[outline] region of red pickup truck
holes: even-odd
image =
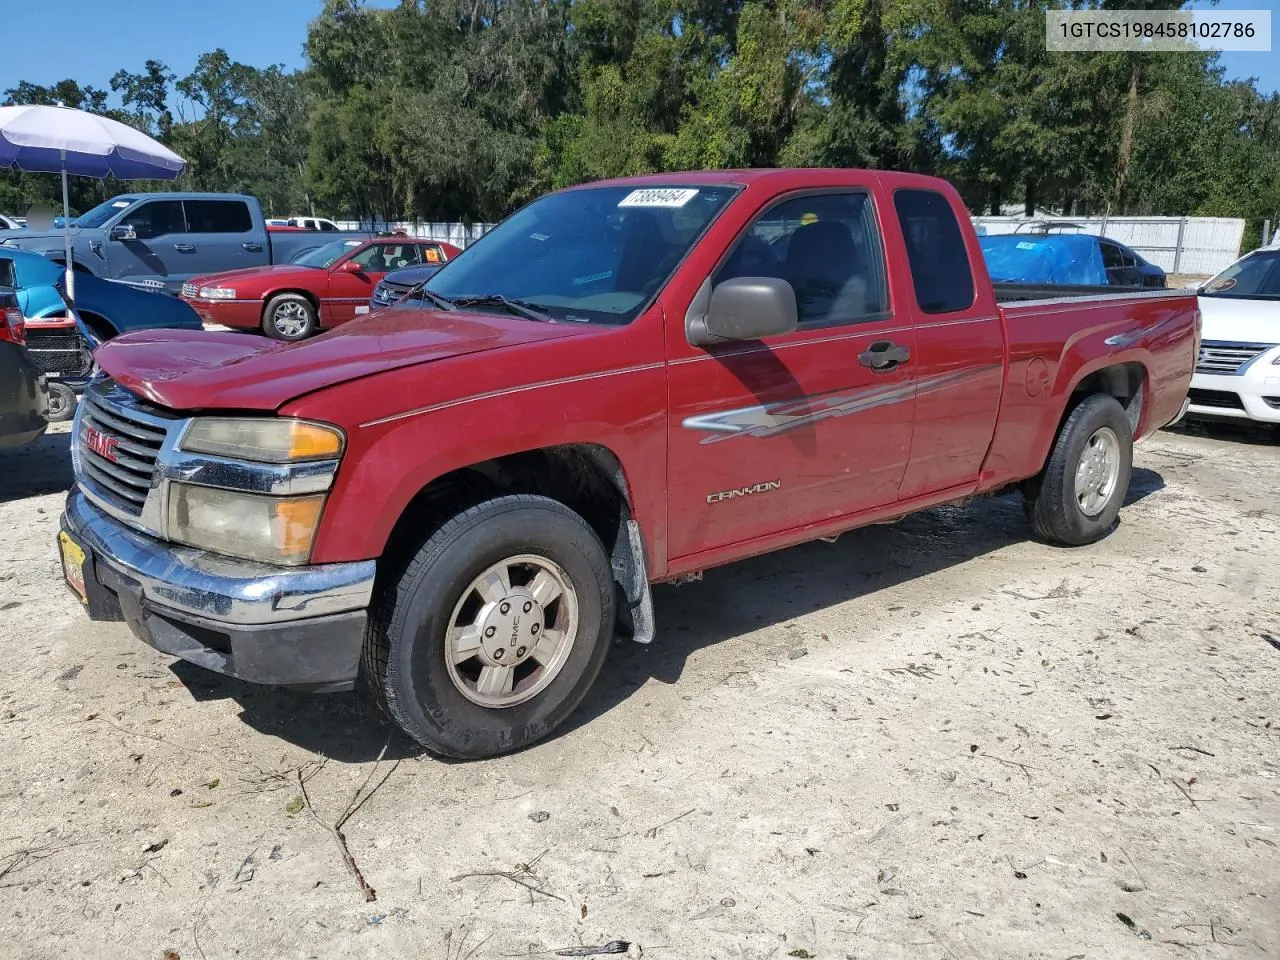
[[[284,344],[228,333],[164,331],[120,336],[97,351],[106,378],[90,387],[77,415],[73,450],[77,481],[66,506],[59,540],[66,576],[95,619],[122,619],[156,649],[244,680],[322,690],[350,689],[361,676],[393,718],[428,749],[460,758],[515,750],[550,734],[585,697],[616,635],[648,643],[656,634],[649,587],[731,561],[987,493],[1021,488],[1032,529],[1043,539],[1072,546],[1099,540],[1113,525],[1129,484],[1132,444],[1181,415],[1199,341],[1195,297],[1170,291],[1071,298],[1018,287],[1022,302],[999,303],[961,199],[946,182],[918,175],[854,170],[755,170],[673,174],[587,184],[542,197],[511,216],[399,304],[302,343]]]

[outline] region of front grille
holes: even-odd
[[[81,405],[76,443],[82,477],[91,487],[88,492],[106,501],[117,510],[134,517],[141,516],[148,494],[154,483],[156,462],[171,427],[179,421],[144,403],[118,386],[105,383],[87,389]],[[91,429],[100,437],[94,450],[87,439]]]
[[[181,296],[189,298],[196,298],[198,294],[198,290],[197,285],[190,283],[184,283],[181,288]]]
[[[26,329],[26,343],[31,359],[40,370],[47,374],[70,376],[87,376],[92,367],[92,352],[78,333],[66,329],[44,330],[29,324]]]
[[[1196,372],[1210,374],[1235,374],[1241,372],[1241,368],[1261,354],[1272,348],[1275,344],[1265,344],[1206,341],[1201,344],[1200,353],[1196,368]]]
[[[371,301],[371,306],[376,307],[387,306],[396,302],[403,297],[412,289],[412,285],[388,282],[384,280],[376,286]]]
[[[1193,388],[1188,391],[1188,398],[1191,404],[1201,406],[1244,410],[1244,406],[1239,395],[1234,392]]]

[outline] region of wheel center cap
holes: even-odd
[[[523,662],[531,656],[545,627],[542,608],[529,593],[516,588],[504,599],[487,605],[480,618],[482,657],[488,664],[500,666],[512,666]]]

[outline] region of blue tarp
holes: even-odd
[[[979,238],[991,280],[998,283],[1106,285],[1108,281],[1096,236],[1078,234],[1044,236],[1028,235],[988,235]]]

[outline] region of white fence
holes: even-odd
[[[1244,219],[1224,218],[1127,217],[1071,218],[979,216],[972,218],[974,225],[989,234],[1007,234],[1016,232],[1019,225],[1039,222],[1046,223],[1078,224],[1081,229],[1077,232],[1109,238],[1129,246],[1147,260],[1172,274],[1209,276],[1217,273],[1238,258],[1245,225]],[[1028,226],[1020,232],[1030,232]]]
[[[428,238],[447,242],[460,248],[464,248],[492,228],[496,224],[488,223],[476,223],[470,224],[441,222],[431,223],[402,222],[388,223],[376,222],[372,228],[379,231],[388,230],[402,230],[411,236]],[[369,224],[356,221],[339,221],[334,224],[341,230],[356,230],[369,229]]]

